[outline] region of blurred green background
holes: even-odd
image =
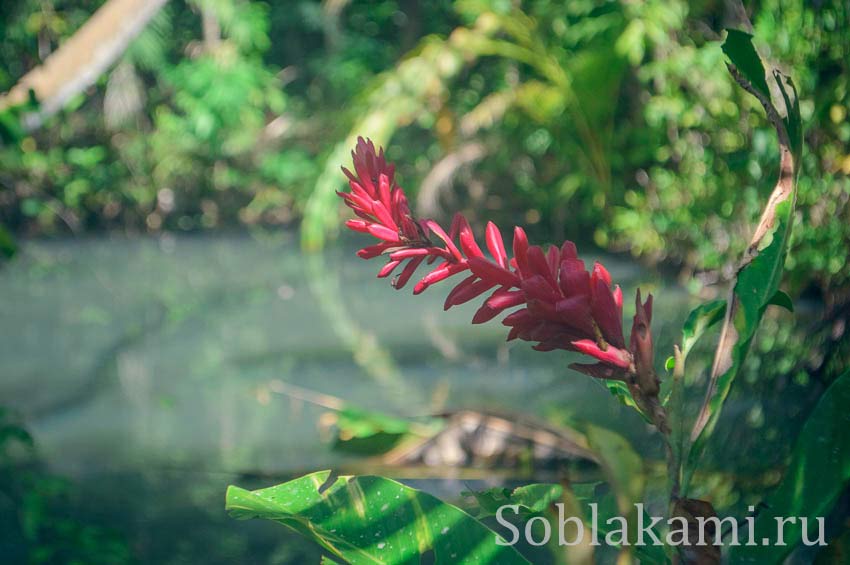
[[[722,2],[367,2],[331,1],[270,3],[214,0],[166,3],[113,67],[41,128],[5,142],[0,153],[2,192],[0,219],[8,231],[26,236],[114,230],[131,232],[190,231],[239,226],[297,226],[315,199],[314,216],[329,216],[336,225],[336,203],[315,193],[325,183],[340,184],[337,168],[345,158],[335,147],[355,133],[370,134],[387,144],[390,157],[399,162],[403,184],[428,214],[450,208],[532,227],[541,239],[588,238],[602,248],[630,253],[648,263],[665,262],[688,279],[695,270],[725,273],[741,251],[774,173],[774,140],[754,101],[732,86],[718,46],[723,26],[735,21]],[[767,56],[793,74],[800,90],[807,131],[798,220],[790,263],[792,290],[817,290],[832,298],[847,286],[848,190],[850,127],[848,120],[848,8],[845,2],[766,2],[750,3],[758,45]],[[74,33],[102,2],[11,1],[4,4],[0,91],[6,91]],[[203,15],[215,22],[204,32]]]
[[[608,420],[622,415],[604,390],[582,384],[555,398],[541,399],[542,389],[561,386],[565,360],[504,350],[499,326],[468,332],[468,310],[434,322],[427,313],[441,301],[417,302],[369,279],[373,269],[350,258],[355,241],[332,242],[345,213],[336,197],[356,134],[383,144],[419,214],[444,219],[461,210],[481,229],[485,221],[525,226],[535,242],[575,240],[588,255],[608,257],[623,286],[667,290],[667,317],[658,323],[661,343],[671,344],[690,305],[724,292],[778,171],[776,139],[756,101],[733,84],[719,46],[724,27],[740,22],[730,3],[720,1],[344,0],[265,2],[238,0],[165,1],[109,67],[53,111],[32,101],[0,99],[0,244],[7,259],[0,267],[3,336],[0,404],[6,405],[0,436],[0,508],[6,508],[2,546],[29,560],[190,562],[203,548],[212,561],[257,559],[294,562],[317,555],[301,542],[282,543],[279,528],[230,524],[216,505],[226,479],[285,475],[331,464],[314,434],[318,414],[281,404],[287,419],[223,400],[246,393],[253,405],[268,406],[267,378],[280,377],[401,414],[425,413],[443,386],[456,386],[447,405],[529,409],[538,414]],[[783,288],[798,301],[797,314],[769,314],[736,394],[743,403],[726,430],[757,475],[717,486],[729,509],[770,484],[764,473],[783,461],[797,425],[850,357],[846,328],[850,310],[850,6],[844,1],[747,2],[759,50],[796,80],[806,130],[798,207]],[[7,92],[58,50],[106,3],[98,1],[5,0],[0,21],[0,92]],[[197,533],[178,541],[173,530],[193,508],[207,515]],[[412,322],[388,328],[368,321],[376,308],[390,318],[406,308]],[[142,442],[114,455],[127,435],[102,438],[111,426]],[[627,422],[616,425],[637,444],[644,435]],[[596,399],[585,408],[565,408],[577,397]],[[766,440],[757,462],[750,435]],[[39,456],[27,455],[30,428]],[[454,350],[432,335],[447,331]],[[219,440],[203,447],[210,428]],[[212,414],[208,430],[196,420]],[[135,502],[120,498],[125,484]],[[78,488],[56,475],[77,477]],[[213,473],[201,484],[193,473]]]

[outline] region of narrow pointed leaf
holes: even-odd
[[[702,304],[691,311],[683,327],[683,332],[681,350],[684,358],[686,358],[692,348],[705,332],[713,326],[722,321],[726,308],[726,300],[719,299]]]
[[[653,424],[651,419],[637,404],[626,383],[620,380],[606,380],[605,383],[606,387],[612,395],[618,399],[623,405],[633,408],[643,418],[645,422],[651,425]]]
[[[775,305],[784,308],[790,312],[794,313],[794,306],[793,302],[791,298],[788,294],[781,290],[777,290],[773,297],[769,300],[768,305]]]
[[[766,79],[766,74],[764,66],[752,42],[753,36],[743,31],[732,29],[727,29],[727,36],[722,46],[723,51],[743,76],[763,95],[769,100],[770,93]]]

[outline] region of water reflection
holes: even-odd
[[[374,266],[356,258],[348,245],[329,250],[323,258],[303,259],[292,233],[260,238],[246,235],[29,242],[0,275],[3,377],[0,381],[0,397],[23,415],[50,472],[74,478],[77,488],[73,504],[80,514],[111,522],[128,535],[135,553],[146,561],[175,561],[203,551],[220,560],[274,554],[287,561],[313,555],[314,549],[299,543],[279,545],[290,537],[273,525],[232,523],[222,515],[223,488],[230,482],[268,484],[280,478],[327,467],[354,466],[355,459],[331,451],[321,439],[317,425],[324,408],[267,392],[275,380],[340,397],[359,407],[402,416],[420,416],[437,410],[466,408],[529,413],[554,422],[578,420],[605,424],[654,454],[657,444],[636,415],[618,405],[599,383],[568,372],[569,353],[534,354],[525,343],[505,344],[503,327],[496,323],[470,327],[474,304],[442,312],[445,290],[438,286],[415,298],[374,279]],[[658,351],[669,350],[690,307],[683,290],[614,257],[605,257],[605,263],[629,294],[637,285],[660,296],[654,321]],[[192,523],[193,536],[175,535]],[[368,353],[356,363],[351,351],[364,352]],[[730,413],[748,408],[732,403]]]

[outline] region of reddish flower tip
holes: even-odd
[[[609,346],[606,350],[602,350],[596,342],[592,340],[585,339],[571,342],[576,350],[596,358],[606,364],[615,366],[624,369],[628,369],[630,364],[630,355],[625,351],[618,348]]]
[[[511,308],[518,308],[503,319],[502,323],[511,328],[507,340],[520,339],[535,343],[534,348],[541,351],[560,349],[579,351],[598,360],[594,365],[576,365],[577,370],[598,378],[621,378],[638,356],[645,363],[647,346],[651,355],[651,336],[645,338],[651,319],[652,297],[642,304],[638,293],[638,305],[629,351],[625,347],[622,328],[623,295],[619,286],[612,288],[611,274],[597,261],[589,272],[578,256],[575,245],[567,240],[560,248],[551,245],[545,253],[540,246],[530,246],[523,228],[514,228],[512,247],[513,257],[509,257],[500,231],[494,223],[488,222],[484,233],[489,259],[477,243],[468,220],[462,214],[455,214],[448,233],[434,219],[417,220],[411,212],[403,189],[395,183],[394,166],[387,162],[382,149],[377,150],[371,140],[359,137],[352,153],[353,172],[343,167],[350,191],[337,193],[358,217],[345,222],[349,229],[375,237],[378,242],[357,252],[358,256],[368,259],[387,254],[390,260],[379,270],[378,277],[388,277],[401,266],[401,272],[392,280],[395,288],[403,288],[421,264],[439,263],[414,286],[413,293],[418,295],[432,285],[467,270],[469,274],[448,293],[443,309],[468,302],[496,288],[474,315],[472,323],[487,322]]]

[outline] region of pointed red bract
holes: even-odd
[[[387,254],[389,260],[379,272],[378,277],[387,277],[403,264],[401,272],[393,281],[394,288],[403,288],[423,262],[430,265],[440,260],[414,287],[413,294],[419,294],[432,285],[461,273],[468,275],[449,292],[444,305],[446,309],[468,302],[495,288],[474,315],[472,323],[484,323],[512,308],[520,308],[506,315],[501,323],[510,328],[507,340],[520,339],[535,343],[534,348],[541,351],[561,349],[581,352],[596,359],[596,364],[573,364],[576,370],[597,378],[623,379],[625,374],[634,372],[635,364],[651,363],[652,342],[650,331],[652,297],[641,303],[639,294],[630,345],[626,350],[622,324],[623,293],[618,285],[613,288],[611,274],[597,261],[589,272],[572,242],[567,241],[559,247],[550,246],[546,252],[539,246],[531,246],[523,229],[516,226],[512,244],[513,258],[508,256],[500,230],[490,221],[485,228],[485,243],[492,260],[486,256],[476,241],[468,221],[462,214],[456,214],[447,233],[434,219],[418,220],[412,215],[404,190],[395,183],[393,166],[387,163],[382,149],[377,152],[373,143],[360,137],[352,154],[355,173],[343,168],[351,191],[338,193],[359,218],[346,221],[346,226],[355,232],[371,234],[379,242],[357,252],[364,260]]]

